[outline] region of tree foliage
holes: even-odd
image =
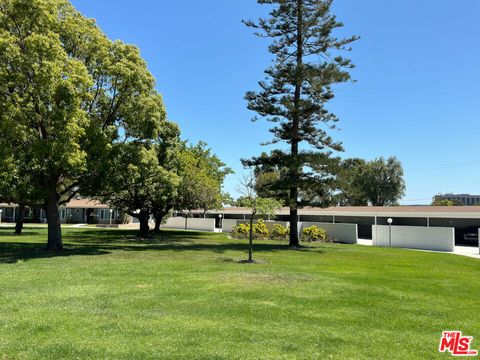
[[[256,178],[254,172],[252,172],[244,176],[240,184],[239,189],[242,195],[242,205],[250,209],[249,240],[249,253],[248,262],[253,262],[253,232],[254,228],[253,221],[256,216],[265,217],[274,217],[277,210],[278,210],[285,204],[280,200],[272,198],[264,198],[259,196],[256,190]]]
[[[179,175],[181,179],[178,191],[178,197],[175,206],[177,210],[202,210],[204,211],[221,208],[223,202],[226,198],[222,188],[225,177],[233,172],[208,148],[206,143],[201,142],[194,146],[185,146],[180,153]]]
[[[0,139],[0,149],[4,150],[0,157],[0,202],[10,203],[18,205],[18,209],[16,209],[16,218],[14,219],[16,223],[15,230],[15,235],[21,235],[23,230],[24,214],[27,206],[34,207],[40,207],[43,201],[41,194],[35,184],[39,180],[33,177],[26,164],[17,157],[14,151],[9,145],[2,146]]]
[[[114,143],[124,141],[155,139],[166,115],[161,96],[155,90],[155,82],[137,48],[118,41],[110,41],[97,26],[93,20],[85,18],[66,0],[3,0],[0,5],[0,137],[9,148],[14,149],[16,162],[25,164],[26,173],[22,174],[34,180],[35,192],[40,194],[49,224],[48,249],[59,250],[62,246],[58,206],[74,197],[82,187],[86,193],[92,178],[105,174],[104,161]]]
[[[288,145],[288,151],[283,148],[275,150],[267,157],[259,157],[244,161],[245,166],[276,166],[281,169],[279,178],[273,185],[276,191],[288,192],[288,204],[290,208],[290,246],[298,246],[297,216],[299,207],[320,199],[333,180],[331,172],[331,152],[342,150],[342,146],[329,135],[329,130],[334,128],[338,118],[327,109],[326,105],[334,96],[333,85],[350,81],[349,70],[353,68],[351,61],[341,56],[340,51],[350,51],[349,44],[356,40],[356,37],[341,39],[334,36],[333,32],[343,26],[331,12],[332,0],[258,0],[259,4],[273,5],[269,18],[244,22],[249,26],[257,30],[257,35],[272,39],[269,50],[274,56],[274,64],[265,71],[266,79],[260,82],[260,91],[247,93],[248,108],[273,124],[270,130],[273,135],[272,144],[283,142]]]
[[[140,236],[147,237],[149,233],[149,225],[150,215],[154,212],[156,203],[162,198],[174,194],[179,182],[178,176],[173,172],[166,169],[159,164],[157,152],[154,145],[147,146],[141,143],[132,142],[114,144],[113,148],[109,174],[104,180],[102,191],[98,196],[102,201],[139,220],[140,224]]]
[[[147,237],[149,233],[149,222],[152,214],[155,220],[155,230],[159,231],[163,218],[169,214],[174,208],[178,210],[192,210],[203,209],[204,211],[220,207],[223,199],[221,190],[224,178],[231,170],[212,153],[205,143],[200,143],[194,146],[190,146],[180,140],[180,131],[176,123],[165,121],[155,141],[148,142],[140,141],[131,141],[114,144],[107,160],[109,164],[104,168],[109,169],[105,175],[95,179],[101,192],[94,192],[96,197],[105,202],[140,221],[140,237]]]
[[[382,157],[369,162],[359,159],[350,159],[344,160],[341,164],[341,169],[338,176],[338,185],[340,188],[340,192],[337,197],[339,205],[360,206],[393,206],[398,205],[400,200],[405,195],[405,183],[403,169],[401,164],[396,157],[392,157],[385,159]]]
[[[451,200],[449,199],[445,199],[437,198],[432,202],[432,206],[464,206],[464,203],[460,201],[455,199]]]

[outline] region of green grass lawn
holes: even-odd
[[[0,233],[0,359],[315,359],[417,359],[450,358],[448,354],[440,355],[437,350],[442,330],[459,330],[474,337],[473,348],[480,348],[480,264],[478,260],[444,254],[344,245],[317,245],[303,250],[289,250],[278,242],[257,242],[255,257],[266,262],[261,264],[242,264],[238,262],[246,257],[246,242],[231,240],[221,234],[170,232],[148,242],[139,242],[131,231],[64,228],[66,251],[59,256],[42,250],[47,235],[44,228],[27,228],[23,237],[13,237],[10,229],[1,228]]]

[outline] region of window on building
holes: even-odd
[[[110,210],[108,209],[101,209],[100,212],[100,219],[103,220],[110,220]]]
[[[10,218],[14,217],[13,216],[13,208],[4,208],[4,209],[3,213],[5,217]]]

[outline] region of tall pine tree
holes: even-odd
[[[357,40],[356,36],[343,39],[336,38],[332,33],[343,26],[331,12],[333,0],[258,0],[259,4],[273,5],[269,18],[243,22],[248,26],[257,30],[256,35],[273,39],[268,51],[275,56],[273,65],[266,70],[266,80],[259,83],[261,91],[247,93],[248,108],[274,124],[270,131],[274,137],[271,143],[283,142],[288,144],[287,150],[281,149],[272,152],[270,156],[242,160],[245,166],[275,165],[286,170],[285,175],[278,179],[277,189],[281,187],[288,191],[288,204],[290,208],[290,246],[295,247],[299,246],[298,228],[297,224],[299,207],[307,205],[312,198],[312,193],[321,195],[328,192],[326,188],[332,181],[332,151],[342,151],[341,144],[333,140],[328,131],[334,128],[338,118],[326,109],[326,105],[334,96],[332,85],[350,81],[349,70],[353,68],[351,61],[339,55],[343,51],[350,51],[349,44]]]

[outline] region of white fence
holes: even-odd
[[[170,217],[164,225],[162,225],[162,228],[174,229],[189,230],[208,231],[215,232],[215,219],[193,218],[189,218],[185,219],[184,217]]]
[[[358,239],[358,224],[327,223],[311,222],[301,222],[298,227],[300,236],[302,235],[304,228],[312,226],[316,226],[322,228],[326,231],[328,238],[339,242],[351,244],[356,244]]]
[[[455,245],[455,228],[433,227],[403,226],[391,226],[391,240],[390,237],[390,233],[389,226],[372,226],[373,242],[373,246],[382,246],[386,247],[390,246],[390,240],[391,242],[391,247],[439,251],[453,252]]]

